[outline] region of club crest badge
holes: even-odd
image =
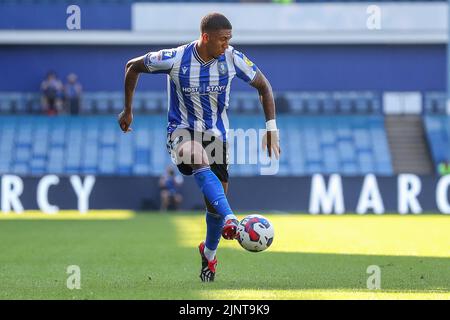
[[[218,63],[218,70],[220,75],[224,75],[227,74],[228,70],[227,65],[225,61],[223,61]]]

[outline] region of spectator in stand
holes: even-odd
[[[57,77],[56,73],[50,71],[47,75],[44,81],[41,83],[42,101],[43,112],[48,115],[55,115],[59,113],[62,109],[63,105],[63,85],[61,81]]]
[[[161,176],[159,181],[161,205],[160,207],[160,211],[167,211],[168,209],[173,207],[177,211],[182,201],[182,196],[179,191],[179,189],[183,183],[183,177],[179,175],[176,175],[174,170],[170,165],[166,169],[166,173]]]
[[[81,101],[82,87],[80,83],[78,82],[77,75],[71,72],[67,77],[67,82],[64,87],[64,95],[65,99],[66,109],[71,115],[78,115],[80,110]]]

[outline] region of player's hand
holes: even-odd
[[[133,115],[131,111],[123,110],[118,116],[118,122],[121,129],[124,133],[126,133],[132,131],[132,128],[130,127],[133,120]]]
[[[273,153],[278,161],[281,151],[279,143],[279,134],[278,130],[274,131],[266,131],[266,132],[263,137],[262,146],[264,152],[267,148],[268,155],[271,159]]]

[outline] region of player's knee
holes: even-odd
[[[179,147],[178,155],[180,163],[184,163],[190,165],[195,169],[203,167],[209,165],[208,158],[205,151],[200,143],[193,141],[187,141]]]

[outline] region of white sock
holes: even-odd
[[[213,260],[216,254],[216,251],[218,250],[212,250],[208,249],[205,245],[204,254],[208,261],[209,261]]]
[[[224,220],[225,222],[231,219],[235,219],[238,220],[238,219],[234,214],[230,214],[224,217],[226,218]]]

